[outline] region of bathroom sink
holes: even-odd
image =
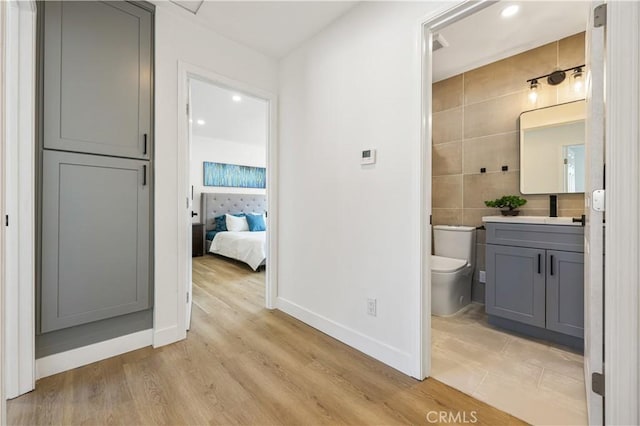
[[[535,224],[560,225],[581,226],[581,222],[573,222],[573,217],[556,217],[534,216],[486,216],[482,218],[482,222],[491,222],[512,223]]]

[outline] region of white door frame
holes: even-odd
[[[592,208],[592,190],[603,189],[604,173],[603,167],[605,155],[604,136],[605,122],[604,114],[605,108],[605,89],[604,85],[605,75],[605,28],[596,28],[589,25],[586,32],[586,63],[588,71],[586,90],[586,103],[585,184],[585,210],[586,222],[584,232],[584,257],[585,277],[584,286],[584,375],[589,425],[602,425],[604,420],[603,398],[591,390],[592,373],[603,373],[603,338],[604,334],[603,323],[604,317],[603,280],[604,254],[603,213]],[[592,1],[589,22],[593,19],[594,9],[601,1]]]
[[[267,149],[267,212],[267,251],[268,265],[266,269],[265,296],[265,308],[274,309],[277,295],[278,247],[277,243],[278,227],[278,182],[277,103],[277,95],[221,75],[201,67],[179,60],[178,67],[179,86],[178,91],[178,200],[184,200],[186,204],[178,203],[179,232],[178,275],[180,279],[178,283],[178,294],[186,294],[189,287],[191,259],[191,218],[190,214],[191,208],[186,201],[190,199],[190,145],[188,116],[186,106],[189,99],[189,79],[196,79],[232,89],[267,101],[269,105],[269,122]],[[178,324],[178,330],[186,330],[186,302],[179,305],[178,318],[185,324]]]
[[[605,239],[605,275],[606,291],[604,296],[605,312],[605,424],[639,424],[640,414],[637,402],[640,398],[640,322],[638,314],[640,310],[640,269],[638,259],[640,252],[640,33],[638,26],[640,19],[640,4],[636,2],[609,2],[607,16],[606,61],[607,72],[605,78],[607,98],[605,127],[607,160],[606,174],[607,192],[606,202],[607,220]],[[423,106],[423,151],[431,149],[431,31],[479,9],[483,3],[465,2],[423,24],[422,44]],[[422,276],[424,292],[421,322],[425,332],[420,335],[423,357],[430,358],[429,341],[430,305],[428,264],[424,258],[427,254],[423,251]],[[421,213],[423,248],[428,250],[429,211],[425,208]],[[426,194],[425,171],[430,169],[428,153],[423,152],[421,194]],[[422,376],[429,376],[429,360],[424,358]],[[423,208],[429,206],[427,200],[422,200]]]
[[[3,250],[5,269],[4,293],[5,297],[3,306],[5,342],[4,376],[6,397],[12,398],[32,390],[35,386],[35,218],[35,89],[36,5],[34,1],[11,1],[5,4],[5,45],[3,74],[5,93],[2,113],[5,126],[3,136],[5,156],[2,166],[5,182],[3,190],[4,213],[9,215],[9,225],[6,229],[6,246],[11,250]]]
[[[640,50],[640,2],[610,1],[607,6],[606,69],[605,146],[607,167],[606,173],[605,290],[605,326],[605,424],[640,424],[640,415],[638,401],[640,401],[640,261]]]
[[[420,191],[420,274],[421,278],[419,291],[421,295],[420,299],[418,333],[417,337],[418,345],[418,355],[417,378],[422,379],[430,376],[431,368],[431,269],[430,265],[431,245],[431,215],[432,211],[431,202],[432,148],[432,64],[433,60],[432,49],[432,34],[439,29],[480,11],[497,2],[492,0],[484,0],[478,1],[466,0],[441,13],[421,20],[420,27],[421,87],[421,138]]]
[[[607,187],[606,206],[605,263],[604,325],[605,335],[605,424],[640,424],[640,413],[638,403],[640,399],[640,287],[640,265],[638,258],[640,251],[640,31],[640,2],[608,2],[607,21],[605,90],[607,94],[605,109],[605,148],[607,155],[606,179]],[[482,4],[468,1],[457,6],[423,24],[422,44],[423,104],[423,150],[431,149],[431,32],[439,26],[453,21],[458,16],[466,16]],[[430,356],[428,325],[430,321],[430,290],[426,289],[422,309],[422,326],[426,329],[420,346],[425,358]],[[430,169],[430,156],[423,151],[421,194],[426,194],[425,170]],[[429,210],[422,210],[422,239],[428,238]],[[423,251],[423,286],[429,286],[428,270]],[[429,376],[429,359],[424,359],[423,376]],[[423,249],[430,246],[423,240]],[[424,199],[421,205],[429,206]]]
[[[5,276],[5,257],[2,253],[6,253],[5,247],[5,227],[0,225],[0,420],[0,424],[7,424],[5,387],[4,367],[6,347],[5,342],[4,318],[5,314],[4,306]],[[5,32],[6,2],[0,2],[0,111],[5,111],[7,104],[5,100],[5,67],[6,37]],[[0,164],[4,170],[6,164],[5,157],[5,149],[6,143],[5,134],[4,117],[0,117]],[[5,196],[5,182],[4,173],[0,173],[0,212],[4,213],[6,211]]]

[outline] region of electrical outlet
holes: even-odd
[[[486,271],[481,271],[483,270],[479,271],[479,282],[482,283],[486,283]]]
[[[376,316],[377,314],[377,300],[373,298],[368,298],[367,301],[367,314],[372,316]]]

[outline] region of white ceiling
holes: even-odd
[[[280,58],[319,32],[330,23],[356,5],[356,1],[205,1],[199,9],[195,18],[216,32],[274,58]]]
[[[517,1],[503,0],[440,31],[450,45],[434,53],[434,81],[438,81],[585,30],[590,1],[541,1],[523,0]],[[274,58],[281,58],[324,28],[359,3],[358,1],[218,1],[206,0],[199,8],[194,19],[216,32]],[[510,19],[503,19],[499,14],[503,8],[514,3],[520,6],[520,12]],[[199,1],[179,0],[187,6],[196,5]],[[183,13],[192,14],[176,4],[171,5]]]
[[[197,80],[191,80],[191,93],[192,129],[193,135],[198,136],[266,147],[268,122],[268,103],[264,100],[248,96],[242,93]],[[232,99],[234,95],[241,96],[241,101],[237,102]],[[205,124],[199,124],[198,120],[203,120]]]
[[[470,70],[580,32],[586,30],[590,2],[582,1],[501,1],[479,12],[453,24],[439,31],[450,45],[434,52],[433,71],[433,81],[439,81]],[[520,6],[519,13],[509,19],[501,18],[500,13],[505,7],[514,3]]]

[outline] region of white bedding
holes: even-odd
[[[228,257],[245,262],[255,271],[260,266],[266,258],[266,231],[260,232],[220,232],[215,235],[210,247],[210,252]]]

